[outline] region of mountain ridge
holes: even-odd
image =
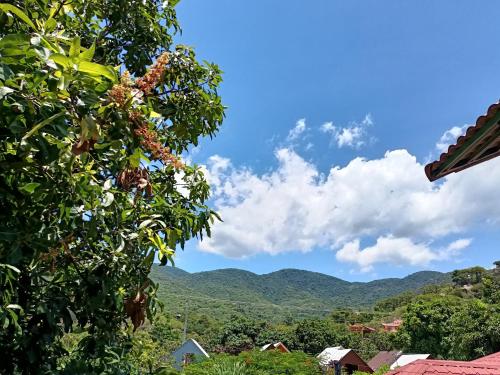
[[[201,311],[226,314],[237,312],[259,317],[264,317],[273,314],[285,314],[296,317],[323,316],[336,307],[368,308],[374,305],[378,300],[396,295],[406,291],[415,291],[426,285],[450,282],[450,274],[433,271],[419,271],[402,278],[390,278],[375,280],[368,282],[351,282],[332,276],[317,272],[288,268],[264,274],[259,274],[235,268],[230,268],[190,273],[181,269],[172,267],[162,267],[157,265],[152,268],[151,278],[160,285],[158,294],[169,310],[176,313],[181,312],[183,306],[187,304],[197,306]]]

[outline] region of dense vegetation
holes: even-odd
[[[199,167],[184,164],[181,157],[204,136],[214,136],[220,125],[225,112],[216,90],[221,80],[219,68],[215,64],[198,62],[191,48],[173,44],[173,34],[179,30],[174,8],[176,1],[109,0],[89,1],[10,0],[0,4],[0,324],[0,373],[131,373],[128,355],[133,355],[131,329],[127,329],[127,317],[135,330],[157,311],[156,286],[147,276],[156,257],[164,264],[171,260],[176,248],[191,238],[207,232],[217,215],[205,205],[210,190]],[[73,341],[63,334],[76,329],[79,339]]]
[[[246,271],[234,269],[227,269],[191,274],[174,267],[153,267],[151,276],[160,286],[158,293],[160,299],[165,302],[166,310],[173,314],[183,313],[184,307],[188,304],[190,310],[221,318],[229,318],[232,313],[240,313],[254,318],[278,321],[280,320],[327,316],[334,307],[347,306],[351,308],[368,308],[381,299],[407,291],[417,290],[423,286],[442,283],[450,281],[450,275],[437,272],[419,272],[401,279],[385,279],[364,283],[352,283],[330,276],[313,272],[290,269],[283,270],[263,275],[259,275]]]
[[[438,285],[432,284],[381,300],[371,307],[363,309],[335,308],[322,317],[303,318],[293,315],[264,318],[250,317],[234,313],[234,306],[226,305],[229,310],[216,315],[211,309],[193,308],[188,309],[188,337],[196,338],[212,355],[212,360],[188,367],[186,371],[215,371],[219,369],[239,365],[246,356],[253,359],[257,355],[254,350],[268,343],[281,341],[300,358],[312,358],[326,347],[339,346],[355,349],[361,357],[368,361],[380,350],[402,350],[406,352],[428,353],[437,358],[468,360],[500,350],[500,272],[483,270],[481,277],[463,285],[463,279]],[[165,366],[165,361],[160,358],[182,343],[184,315],[166,313],[152,326],[148,326],[140,332],[143,348],[156,348],[147,358]],[[397,334],[381,331],[381,323],[391,321],[395,318],[403,318],[404,324]],[[348,325],[355,323],[362,323],[377,329],[374,333],[362,335],[348,330]],[[284,361],[274,361],[275,370],[293,356],[280,356],[276,352],[276,358]],[[251,367],[241,365],[240,373],[254,373]],[[268,368],[259,373],[266,374],[280,373]],[[473,268],[459,271],[463,274],[475,272]],[[239,274],[234,270],[230,270],[231,275]],[[286,289],[286,283],[282,278],[282,283]],[[163,352],[157,348],[167,348]],[[184,275],[184,271],[175,271]]]

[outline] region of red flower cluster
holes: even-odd
[[[167,65],[169,61],[169,52],[165,52],[159,56],[157,60],[150,70],[142,77],[137,79],[136,82],[137,87],[146,95],[150,94],[153,89],[159,82],[165,71]]]
[[[138,125],[134,132],[136,136],[141,137],[141,144],[146,150],[150,151],[153,158],[157,160],[161,160],[174,166],[175,168],[180,169],[184,167],[184,164],[179,159],[179,158],[172,154],[169,148],[162,145],[158,139],[156,131],[149,129],[148,123],[143,119],[141,114],[135,111],[130,114],[130,119]]]

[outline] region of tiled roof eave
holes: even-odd
[[[500,114],[500,102],[498,102],[489,107],[486,115],[480,116],[476,121],[475,125],[468,128],[465,135],[458,137],[456,144],[449,146],[447,151],[441,154],[439,159],[425,166],[425,171],[426,175],[431,182],[451,173],[457,172],[500,155],[500,151],[486,156],[457,167],[446,169],[447,165],[451,162],[456,162],[460,160],[460,156],[469,148],[471,142],[486,129],[484,128],[486,125],[490,126],[492,121],[497,121]]]

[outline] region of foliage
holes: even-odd
[[[170,353],[167,348],[162,346],[158,341],[153,340],[149,334],[143,330],[134,335],[132,342],[132,349],[127,355],[127,360],[133,364],[131,372],[153,374],[156,370],[167,362]]]
[[[450,296],[426,295],[419,298],[409,304],[403,317],[404,323],[397,335],[399,346],[406,351],[411,352],[430,353],[433,357],[460,360],[470,360],[500,350],[500,305],[490,305],[481,300],[470,298],[461,298]]]
[[[419,353],[428,353],[435,357],[443,357],[448,351],[444,338],[450,334],[451,328],[448,323],[449,319],[455,313],[460,302],[457,297],[441,297],[437,298],[419,297],[418,299],[407,306],[407,310],[403,317],[403,324],[399,332],[399,337],[402,341],[405,351]]]
[[[467,360],[474,359],[500,350],[500,305],[489,305],[479,300],[474,299],[463,303],[453,315],[450,319],[449,323],[451,330],[450,334],[446,337],[447,345],[450,348],[447,356],[459,360]]]
[[[459,286],[476,284],[481,282],[484,275],[485,275],[486,271],[483,267],[473,267],[465,269],[456,270],[452,272],[452,280],[455,284]]]
[[[192,237],[209,231],[216,214],[205,205],[210,190],[199,167],[183,164],[179,156],[204,136],[213,136],[221,124],[224,109],[217,93],[221,72],[215,64],[199,64],[191,48],[172,45],[172,33],[178,29],[173,2],[126,0],[51,2],[47,0],[26,0],[0,5],[0,203],[0,322],[3,328],[0,334],[0,372],[51,373],[61,370],[70,373],[130,373],[130,364],[124,359],[131,347],[130,331],[120,329],[128,316],[136,329],[156,308],[156,285],[147,277],[156,255],[164,264],[172,259],[176,247]],[[61,341],[64,332],[72,331],[75,324],[89,332],[70,354]],[[130,70],[118,76],[118,68]]]
[[[377,302],[374,306],[374,311],[385,312],[391,312],[398,308],[403,306],[407,304],[415,298],[415,292],[411,291],[408,291],[395,296],[389,297],[381,300]]]
[[[308,375],[321,374],[317,359],[302,352],[284,353],[276,351],[248,351],[234,357],[230,357],[226,355],[218,355],[214,356],[210,359],[197,364],[190,365],[186,367],[183,373],[187,375],[210,374],[219,375],[237,375],[241,374],[250,375],[283,375],[287,374]]]
[[[371,374],[375,375],[383,375],[390,371],[390,367],[387,365],[383,365],[376,370],[376,371]],[[355,375],[368,375],[368,373],[360,371],[356,371],[352,374]]]
[[[390,279],[376,280],[369,283],[352,283],[330,276],[307,271],[295,270],[283,270],[264,275],[257,275],[244,270],[229,269],[195,273],[188,273],[175,267],[153,267],[151,277],[160,285],[169,285],[171,287],[159,289],[159,298],[166,303],[166,307],[170,313],[182,315],[187,295],[189,298],[190,310],[223,320],[227,319],[234,313],[242,314],[252,318],[276,322],[286,320],[290,322],[305,318],[325,317],[332,313],[332,308],[341,308],[350,312],[342,318],[340,310],[335,310],[331,319],[341,322],[368,322],[370,317],[380,316],[380,311],[374,316],[368,309],[379,300],[407,291],[415,291],[426,285],[448,282],[450,275],[437,272],[420,272],[401,279]]]
[[[295,332],[296,341],[295,342],[294,348],[302,350],[307,353],[314,355],[316,355],[321,352],[325,348],[331,346],[338,346],[337,344],[340,340],[340,336],[333,327],[331,323],[325,320],[313,319],[307,319],[298,323]]]
[[[215,351],[233,354],[239,353],[245,350],[249,350],[254,348],[257,342],[257,338],[264,328],[264,323],[255,321],[244,317],[235,315],[223,326],[221,328],[215,339],[214,347]]]

